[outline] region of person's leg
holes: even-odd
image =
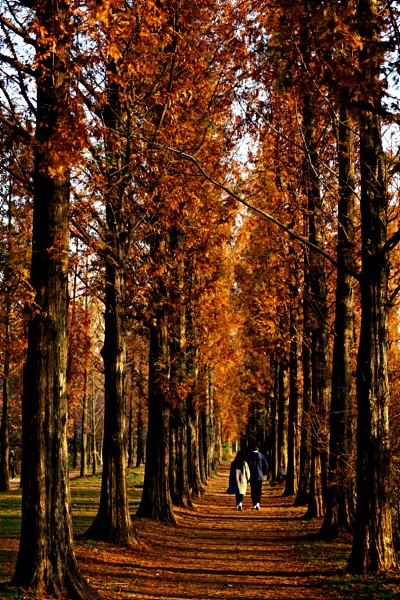
[[[236,494],[236,502],[237,508],[238,510],[242,510],[243,496],[244,498],[243,494],[238,494],[240,493]]]
[[[262,481],[258,481],[257,484],[256,488],[255,501],[255,505],[258,509],[260,508],[260,504],[262,492]]]
[[[258,492],[258,481],[252,481],[250,482],[251,490],[251,497],[253,506],[254,508],[257,502]]]

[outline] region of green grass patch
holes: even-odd
[[[0,495],[0,598],[20,598],[21,594],[15,590],[10,591],[8,596],[4,594],[2,588],[12,577],[17,556],[18,542],[20,533],[21,515],[21,501],[22,493],[20,488],[16,488],[9,492],[1,492]]]
[[[24,597],[34,598],[35,596],[24,596],[23,591],[8,586],[14,572],[17,556],[21,522],[21,508],[22,492],[20,488],[14,488],[9,492],[0,492],[0,599],[18,599]],[[79,478],[75,478],[70,481],[71,495],[71,510],[74,535],[81,535],[88,529],[97,513],[99,503],[101,486],[101,474]],[[133,516],[136,512],[141,497],[143,484],[144,468],[130,469],[127,476],[127,482],[130,511]],[[90,547],[92,542],[86,539],[86,544]],[[97,546],[99,542],[93,542],[93,546]]]
[[[295,547],[298,557],[307,564],[310,571],[319,571],[322,564],[326,567],[327,573],[322,572],[318,577],[318,586],[326,589],[339,599],[353,600],[400,600],[400,573],[396,572],[387,574],[354,576],[346,574],[347,561],[351,551],[351,537],[335,539],[328,541],[324,541],[308,536],[309,530],[304,529],[303,534],[295,542]]]
[[[399,599],[400,595],[399,589],[400,577],[387,574],[388,575],[366,576],[347,576],[345,575],[333,577],[329,583],[329,587],[338,591],[341,598],[348,598],[354,600],[390,600]]]
[[[99,503],[101,486],[101,475],[96,475],[83,478],[75,478],[71,480],[71,509],[73,524],[74,534],[81,535],[88,529],[97,513]],[[127,485],[130,510],[131,514],[135,514],[139,504],[142,492],[144,473],[144,466],[136,469],[129,469],[127,475]]]
[[[19,488],[9,492],[0,492],[0,530],[1,536],[8,537],[15,537],[19,535],[21,516],[21,499],[22,493]]]

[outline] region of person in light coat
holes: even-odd
[[[235,494],[236,500],[237,510],[241,511],[242,509],[244,496],[247,490],[247,484],[250,479],[250,472],[249,467],[245,459],[244,452],[240,450],[237,453],[235,458],[232,462],[230,467],[229,484],[228,493]]]

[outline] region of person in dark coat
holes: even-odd
[[[262,485],[264,477],[268,472],[268,464],[264,455],[259,451],[257,446],[254,446],[251,451],[247,453],[246,458],[250,471],[250,476],[251,496],[254,510],[260,510],[260,506],[262,491]]]
[[[237,510],[242,511],[243,499],[247,489],[247,483],[250,478],[250,473],[248,465],[245,459],[244,451],[239,450],[231,464],[229,478],[229,482],[228,493],[235,494],[236,500]]]

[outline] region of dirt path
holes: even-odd
[[[218,598],[222,600],[288,599],[316,600],[333,598],[322,585],[314,566],[298,559],[295,547],[296,537],[307,527],[315,529],[317,525],[308,525],[298,518],[304,514],[304,508],[297,509],[291,506],[293,499],[282,498],[282,489],[264,487],[261,511],[253,511],[249,491],[245,499],[243,512],[236,511],[234,496],[225,495],[228,477],[228,467],[222,467],[219,472],[209,483],[205,499],[198,502],[194,510],[177,509],[178,526],[168,526],[145,519],[135,519],[135,525],[140,536],[146,543],[146,549],[122,553],[116,549],[115,556],[99,551],[96,562],[102,575],[98,585],[109,598],[147,600],[207,600]],[[93,566],[93,555],[89,560]]]

